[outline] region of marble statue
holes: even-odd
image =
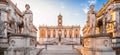
[[[90,5],[90,9],[87,14],[88,21],[87,21],[89,24],[91,31],[90,29],[90,34],[94,35],[95,34],[96,24],[96,12],[94,10],[94,5]]]
[[[23,32],[27,34],[31,33],[32,32],[33,24],[33,14],[31,10],[30,11],[30,7],[29,4],[26,4],[25,6],[26,10],[24,12],[24,28]]]

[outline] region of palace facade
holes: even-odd
[[[62,18],[63,16],[62,15],[58,15],[58,25],[56,26],[39,26],[39,32],[40,36],[39,34],[41,40],[41,38],[42,38],[46,39],[45,38],[53,39],[51,38],[58,38],[59,41],[57,42],[61,42],[63,38],[70,38],[68,39],[76,38],[80,38],[80,26],[79,25],[77,26],[63,26],[62,22]]]

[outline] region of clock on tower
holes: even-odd
[[[58,18],[58,26],[62,26],[62,15],[59,15]]]

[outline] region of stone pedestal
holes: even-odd
[[[115,55],[115,52],[112,48],[111,42],[112,42],[110,38],[111,38],[109,35],[105,34],[99,34],[95,35],[91,35],[84,37],[84,49],[81,51],[84,51],[83,55]]]
[[[20,34],[21,35],[15,34],[14,34],[10,36],[9,39],[9,46],[7,50],[5,51],[6,53],[6,55],[30,55],[31,53],[31,52],[35,55],[36,52],[34,51],[36,50],[35,46],[36,42],[36,38],[32,37],[32,36]]]
[[[112,46],[116,53],[116,55],[119,55],[120,53],[120,37],[113,37],[112,40]]]
[[[8,46],[8,39],[5,37],[1,37],[0,40],[0,48],[8,48],[9,44]]]

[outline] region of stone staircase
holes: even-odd
[[[76,49],[73,49],[72,45],[59,45],[61,46],[57,45],[50,45],[47,47],[47,51],[45,48],[39,55],[82,55],[80,54],[79,53],[79,51],[78,53]]]

